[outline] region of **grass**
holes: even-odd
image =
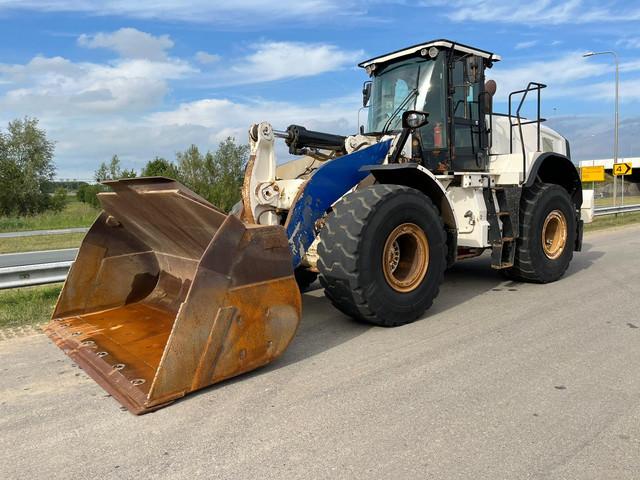
[[[85,233],[73,233],[72,234],[50,235],[24,237],[6,238],[0,238],[0,254],[19,252],[24,252],[44,250],[50,250],[79,247]]]
[[[71,200],[62,212],[48,212],[26,217],[8,217],[4,216],[0,217],[0,232],[8,232],[51,229],[58,229],[78,227],[86,227],[90,226],[98,215],[99,210],[87,204],[75,200]]]
[[[616,215],[608,215],[594,218],[594,221],[590,224],[585,225],[585,232],[591,231],[602,230],[602,229],[620,226],[636,223],[640,223],[640,211]]]
[[[0,328],[8,328],[43,324],[49,320],[61,289],[62,283],[49,285],[29,287],[5,290],[0,290]]]

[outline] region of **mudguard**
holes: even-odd
[[[391,145],[391,139],[324,163],[299,191],[289,212],[285,226],[292,255],[293,267],[299,266],[307,250],[316,237],[315,224],[336,201],[367,176],[369,172],[360,170],[365,165],[380,164],[384,161]]]

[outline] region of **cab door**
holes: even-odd
[[[484,67],[482,58],[470,55],[456,57],[450,67],[449,84],[449,101],[451,144],[451,162],[454,171],[486,171],[487,161],[487,149],[488,145],[484,114]]]

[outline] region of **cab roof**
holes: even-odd
[[[358,64],[359,67],[365,68],[373,64],[383,63],[400,58],[413,55],[425,48],[435,47],[442,48],[452,49],[457,52],[471,54],[490,60],[492,62],[500,61],[501,57],[493,53],[466,45],[445,39],[438,39],[412,46],[383,55],[366,60]]]

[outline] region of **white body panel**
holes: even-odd
[[[594,209],[595,205],[594,200],[594,190],[583,190],[583,202],[581,208],[581,218],[585,224],[593,222],[594,214]]]
[[[523,143],[517,126],[513,126],[512,148],[510,148],[510,122],[508,116],[493,115],[489,167],[489,172],[497,175],[497,183],[503,185],[512,185],[521,183],[526,179],[536,159],[542,154],[548,152],[553,152],[567,156],[566,139],[550,128],[540,125],[540,151],[536,151],[538,147],[537,136],[537,127],[535,123],[522,125],[522,137],[524,141],[524,147],[526,158],[526,177],[523,176],[523,156],[522,151]],[[516,119],[512,118],[511,123],[516,124]]]
[[[458,246],[464,247],[483,248],[488,246],[488,239],[489,223],[487,220],[487,210],[484,199],[482,187],[471,187],[467,188],[457,187],[450,187],[447,191],[447,197],[453,208],[456,219],[458,234]]]

